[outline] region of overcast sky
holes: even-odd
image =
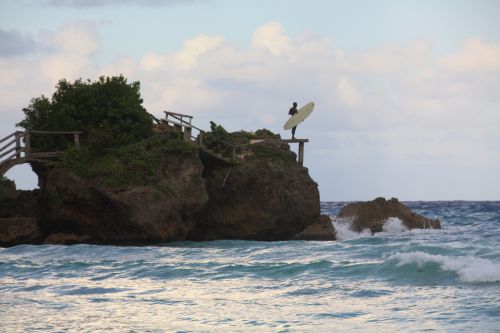
[[[317,104],[314,113],[297,128],[297,137],[311,139],[305,149],[305,164],[319,186],[322,200],[366,200],[381,196],[412,200],[500,200],[500,1],[462,0],[323,1],[195,0],[0,0],[0,137],[15,131],[15,123],[23,118],[22,109],[36,96],[52,94],[58,79],[95,78],[101,75],[122,75],[141,82],[144,106],[159,117],[164,109],[193,115],[195,124],[208,129],[210,119],[231,130],[267,128],[287,138],[291,134],[282,129],[293,101],[300,105],[313,101]],[[33,187],[36,180],[29,167],[18,166],[6,174],[23,188]]]

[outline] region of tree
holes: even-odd
[[[93,83],[91,80],[83,81],[79,79],[73,82],[61,79],[56,86],[56,90],[50,99],[44,96],[33,98],[29,106],[23,109],[26,118],[17,125],[30,130],[63,131],[83,131],[82,143],[91,149],[100,149],[124,145],[136,142],[150,135],[152,131],[152,122],[150,116],[143,107],[140,92],[140,81],[129,83],[122,75],[110,77],[101,77]],[[41,136],[32,136],[32,147],[44,149],[65,149],[70,142],[69,138]]]

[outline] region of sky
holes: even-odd
[[[35,96],[51,96],[59,79],[95,79],[102,75],[123,75],[131,81],[140,81],[144,105],[150,113],[162,118],[164,110],[193,115],[195,125],[208,130],[211,119],[231,131],[267,128],[287,139],[292,135],[283,128],[293,101],[302,105],[315,101],[315,111],[297,128],[296,137],[310,139],[305,148],[305,165],[319,186],[322,201],[370,200],[376,197],[397,197],[401,200],[500,200],[500,1],[474,0],[378,0],[329,1],[275,0],[27,0],[10,1],[0,0],[0,138],[16,130],[15,124],[23,118],[22,108]],[[12,169],[7,174],[21,188],[34,188],[37,178],[26,164]]]

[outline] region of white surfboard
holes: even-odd
[[[291,129],[296,126],[307,118],[312,112],[314,108],[314,103],[310,102],[300,108],[297,113],[290,118],[284,125],[284,129],[287,130]]]

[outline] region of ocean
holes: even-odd
[[[63,246],[48,245],[38,246],[25,245],[0,249],[0,332],[427,332],[500,332],[500,202],[405,202],[412,210],[429,217],[442,219],[443,230],[406,230],[393,218],[382,232],[372,236],[365,232],[355,233],[349,229],[348,221],[335,220],[339,240],[334,242],[289,241],[285,242],[220,241],[165,244],[161,246],[127,247],[83,245]],[[336,215],[345,202],[322,202],[322,210],[324,214]]]

